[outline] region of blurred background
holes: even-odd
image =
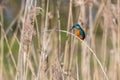
[[[120,80],[120,35],[120,0],[0,0],[0,80]],[[86,33],[86,37],[84,41],[79,40],[75,36],[70,34],[71,33],[75,34],[73,29],[69,34],[69,30],[74,23],[79,23],[85,32]],[[103,68],[102,70],[100,65],[96,59],[94,53],[100,61]]]

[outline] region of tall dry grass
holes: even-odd
[[[120,17],[119,9],[120,5],[120,1],[118,0],[68,0],[64,1],[60,0],[31,0],[21,1],[21,7],[16,17],[11,22],[6,29],[4,17],[5,16],[4,11],[7,8],[5,4],[9,4],[9,1],[3,0],[0,4],[0,61],[0,80],[120,80],[119,73],[120,75]],[[74,31],[69,32],[69,28],[70,29],[75,22],[81,24],[86,33],[86,37],[84,41],[81,40],[74,35]]]

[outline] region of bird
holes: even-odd
[[[75,29],[75,35],[81,39],[82,40],[84,40],[86,36],[84,30],[80,27],[82,26],[77,23],[75,23],[74,25],[73,23],[72,29],[71,27],[70,31],[74,29]]]

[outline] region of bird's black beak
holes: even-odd
[[[74,27],[73,25],[72,29],[71,27],[69,31],[71,31]]]

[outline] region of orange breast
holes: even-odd
[[[80,30],[79,30],[75,28],[75,34],[78,36],[80,36]]]
[[[75,28],[75,32],[76,36],[77,36],[81,39],[83,40],[83,38],[80,34],[80,30],[79,30]]]

